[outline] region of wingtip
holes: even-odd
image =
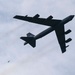
[[[63,53],[67,52],[65,51],[61,52]]]
[[[26,37],[21,37],[19,38],[23,40],[25,38]]]
[[[16,15],[12,18],[16,18],[18,16]]]
[[[66,52],[66,48],[62,50],[62,53],[65,53]]]
[[[15,18],[16,18],[16,16],[12,17]]]

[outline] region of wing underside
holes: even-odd
[[[55,29],[56,35],[61,49],[61,50],[63,54],[66,50],[66,46],[65,39],[65,32],[64,25],[60,25],[59,27]]]
[[[26,16],[21,16],[17,15],[13,17],[16,19],[22,20],[26,21],[39,24],[49,26],[55,26],[55,25],[60,23],[61,20],[53,19],[41,18],[30,17]]]

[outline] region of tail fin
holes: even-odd
[[[29,33],[28,32],[27,37],[21,37],[19,38],[27,42],[24,43],[25,46],[28,42],[32,47],[36,47],[36,41],[34,37],[33,38],[33,34]]]
[[[36,35],[33,35],[33,34],[29,32],[28,34],[27,32],[27,37],[34,37]]]

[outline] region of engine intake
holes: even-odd
[[[68,34],[72,31],[70,29],[66,31],[65,34]]]
[[[66,48],[70,46],[68,45],[67,45]]]
[[[37,14],[32,18],[37,18],[41,15]]]
[[[70,38],[65,41],[67,43],[73,40]]]
[[[50,16],[46,19],[50,20],[54,17],[52,16]]]

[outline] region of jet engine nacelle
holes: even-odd
[[[52,16],[50,16],[46,19],[50,20],[54,17]]]
[[[37,18],[41,15],[37,14],[32,18]]]
[[[70,46],[68,45],[67,45],[66,48]]]
[[[70,38],[65,41],[67,43],[73,40]]]
[[[65,34],[68,34],[72,31],[70,29],[66,31]]]

